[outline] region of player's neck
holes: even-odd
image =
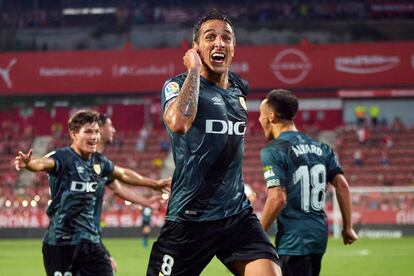
[[[71,147],[75,152],[76,153],[83,159],[87,160],[91,159],[93,153],[91,152],[83,152],[80,148],[75,145],[72,144]]]
[[[228,89],[230,87],[230,83],[228,79],[228,71],[227,71],[224,73],[217,73],[213,72],[210,70],[204,70],[201,72],[201,76],[208,80],[209,82],[213,83],[217,86],[224,89]]]
[[[278,123],[274,125],[272,131],[273,137],[277,138],[279,137],[281,133],[291,131],[298,131],[294,123]]]

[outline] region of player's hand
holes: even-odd
[[[358,237],[354,230],[355,229],[349,228],[351,229],[343,229],[342,232],[343,241],[344,245],[352,244],[354,242],[358,239]]]
[[[117,264],[114,258],[112,256],[108,258],[110,258],[111,265],[114,273],[117,271]]]
[[[170,193],[171,189],[171,178],[167,178],[165,179],[161,179],[157,180],[156,185],[156,186],[155,190],[160,191],[166,193]]]
[[[153,196],[152,196],[148,199],[150,204],[149,205],[148,207],[152,209],[153,210],[159,210],[161,208],[162,202],[162,197],[159,195],[155,195]]]
[[[17,171],[20,171],[21,168],[25,168],[27,165],[31,160],[32,152],[33,152],[31,148],[27,154],[26,154],[21,151],[19,151],[17,156],[15,158],[15,167]]]
[[[202,61],[200,57],[199,52],[198,45],[194,44],[194,46],[186,52],[183,58],[183,61],[185,66],[188,70],[195,69],[199,71],[201,70],[202,65]]]

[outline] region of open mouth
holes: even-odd
[[[97,143],[95,142],[91,142],[93,141],[87,143],[87,145],[91,147],[93,147],[97,145]]]
[[[215,54],[214,52],[211,56],[212,61],[216,63],[220,63],[220,64],[224,62],[225,61],[225,57],[226,57],[224,53],[220,53],[216,52]]]

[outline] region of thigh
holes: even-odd
[[[273,263],[279,264],[279,259],[275,248],[267,236],[255,214],[254,214],[249,210],[231,218],[226,226],[226,232],[221,243],[222,247],[216,256],[234,273],[235,271],[234,264],[238,264],[243,263],[247,264],[252,261],[264,259],[266,263],[269,259]]]
[[[321,266],[321,262],[323,255],[324,254],[311,254],[312,271],[312,276],[318,276],[320,274]]]
[[[111,262],[109,256],[104,248],[100,243],[91,243],[87,242],[81,244],[79,253],[76,259],[76,264],[82,276],[113,276],[114,274],[112,269]]]
[[[48,276],[75,276],[77,273],[76,268],[74,264],[74,256],[77,247],[73,245],[63,246],[54,246],[46,244],[43,244],[42,248],[44,267]]]
[[[285,256],[281,256],[282,267],[283,275],[286,276],[308,276],[319,275],[319,272],[316,274],[313,273],[313,266],[312,259],[311,255],[305,255],[297,256],[287,255]]]
[[[217,228],[214,224],[204,223],[180,223],[167,221],[161,230],[160,236],[153,245],[147,271],[148,276],[153,276],[163,275],[167,276],[174,275],[199,275],[201,272],[214,256],[215,252],[217,236],[216,234]]]

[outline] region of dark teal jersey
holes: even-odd
[[[49,183],[52,201],[46,212],[50,220],[49,225],[44,237],[43,242],[51,245],[70,245],[79,244],[81,240],[87,240],[95,243],[99,243],[99,235],[94,216],[97,199],[100,195],[96,192],[101,189],[104,184],[103,177],[107,176],[113,172],[114,164],[99,153],[94,153],[91,159],[86,160],[81,157],[70,147],[65,147],[50,153],[47,156],[54,159],[56,166],[49,174]]]
[[[170,197],[166,219],[174,221],[180,220],[191,221],[208,221],[222,219],[239,213],[250,206],[244,191],[242,172],[242,166],[247,116],[245,100],[247,93],[247,83],[236,75],[229,73],[229,79],[232,86],[228,89],[223,89],[200,77],[200,90],[197,115],[191,127],[186,134],[180,134],[174,133],[167,129],[171,142],[175,164],[175,169],[172,182],[172,192]],[[187,75],[183,74],[165,82],[162,94],[162,105],[164,110],[173,99],[177,97]]]
[[[326,249],[328,234],[327,218],[324,210],[327,185],[338,174],[343,172],[333,151],[328,145],[314,140],[301,132],[289,131],[281,133],[278,139],[271,141],[261,152],[261,158],[264,169],[264,177],[268,188],[281,186],[285,189],[287,196],[287,204],[277,218],[278,231],[276,238],[277,251],[281,255],[296,255],[323,254]]]
[[[94,218],[95,224],[99,233],[100,235],[101,233],[101,220],[103,205],[103,201],[105,192],[105,188],[107,184],[108,185],[113,182],[112,178],[105,177],[101,179],[103,185],[98,185],[96,191],[96,201],[94,214]]]

